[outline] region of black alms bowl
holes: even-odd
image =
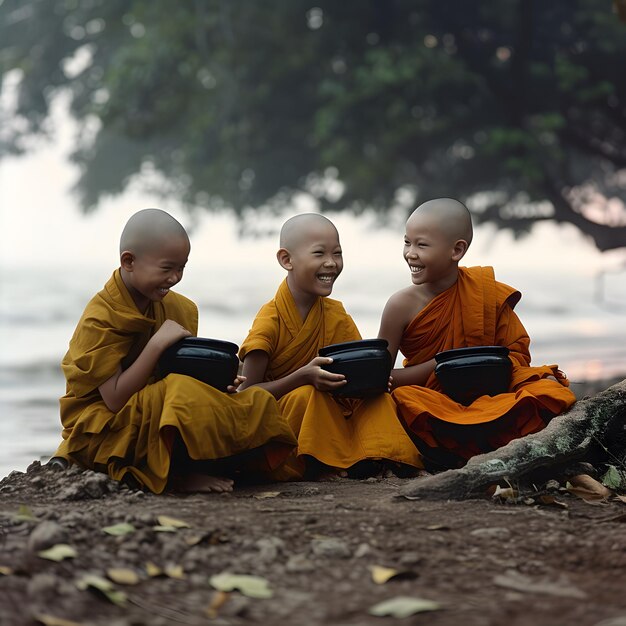
[[[511,379],[512,363],[508,357],[509,349],[503,346],[476,346],[443,351],[435,355],[436,362],[435,373],[444,393],[457,402],[467,406],[477,398],[484,395],[494,396],[508,391]]]
[[[232,384],[238,372],[239,362],[238,355],[238,346],[230,342],[207,338],[193,337],[187,337],[177,342],[165,350],[159,360],[158,368],[160,375],[164,377],[171,373],[184,374],[197,379],[221,391],[226,391],[227,387]]]
[[[319,355],[332,358],[333,362],[322,367],[327,371],[345,375],[348,382],[343,386],[333,392],[334,395],[347,397],[358,398],[371,396],[386,392],[392,365],[387,341],[383,339],[367,339],[330,345],[319,350]]]

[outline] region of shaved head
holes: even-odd
[[[433,220],[439,230],[451,241],[455,241],[461,239],[467,241],[468,247],[472,240],[473,234],[471,215],[469,211],[465,205],[459,201],[451,198],[438,198],[426,202],[417,207],[409,217],[407,223],[415,219],[428,218],[426,219]]]
[[[338,235],[337,229],[329,219],[317,213],[303,213],[295,216],[287,220],[282,227],[280,233],[280,248],[291,250],[296,249],[314,233],[322,229],[331,229]]]
[[[189,241],[188,236],[183,226],[173,217],[161,209],[150,208],[138,212],[131,216],[124,228],[120,240],[120,254],[126,251],[138,254],[155,249],[167,241],[177,237],[183,238]]]

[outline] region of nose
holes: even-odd
[[[336,266],[336,262],[334,258],[332,257],[330,257],[325,260],[324,265],[330,267],[334,267]]]
[[[168,282],[172,285],[174,285],[178,283],[182,278],[182,271],[176,271],[176,270],[172,272],[168,278]]]

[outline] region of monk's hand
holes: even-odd
[[[322,368],[323,365],[327,365],[333,362],[333,359],[329,357],[315,357],[308,365],[303,368],[305,370],[306,382],[314,386],[317,390],[324,391],[331,391],[345,385],[347,381],[344,375],[330,372]]]
[[[232,385],[227,386],[227,393],[236,393],[238,389],[238,387],[246,381],[246,377],[241,375],[238,375],[234,380],[232,384]]]
[[[173,320],[167,319],[161,326],[151,339],[159,346],[160,350],[164,350],[177,341],[181,339],[192,335],[192,333],[182,326]]]

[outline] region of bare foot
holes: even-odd
[[[232,479],[201,474],[186,474],[188,475],[172,477],[170,484],[171,489],[178,492],[187,493],[219,493],[232,492],[234,483]]]

